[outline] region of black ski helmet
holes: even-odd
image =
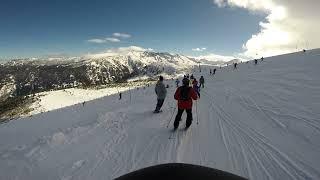
[[[183,85],[189,85],[189,79],[188,78],[184,78],[182,81]]]

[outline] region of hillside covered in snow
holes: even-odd
[[[34,107],[34,103],[39,103],[39,98],[33,97],[40,95],[47,94],[52,91],[66,92],[63,90],[72,88],[76,91],[86,91],[87,88],[101,88],[101,86],[115,86],[115,84],[124,83],[128,81],[152,81],[157,75],[161,74],[167,77],[174,77],[189,69],[196,64],[195,60],[181,55],[174,55],[167,53],[158,53],[132,47],[114,53],[92,54],[80,57],[59,57],[55,58],[51,57],[40,59],[34,58],[28,59],[12,60],[0,65],[0,122],[4,120],[11,119],[37,111]],[[92,98],[79,98],[77,102],[91,100]],[[113,93],[109,92],[96,96],[99,97]],[[115,91],[106,87],[105,91]]]
[[[0,88],[5,85],[14,81],[17,90],[11,94],[20,95],[26,95],[49,90],[82,86],[89,87],[87,86],[103,85],[111,83],[125,82],[129,79],[134,78],[139,79],[152,79],[156,76],[161,74],[167,77],[174,77],[201,63],[206,65],[210,61],[212,65],[219,65],[228,64],[227,60],[223,61],[218,58],[214,60],[199,59],[182,55],[160,52],[149,51],[135,46],[130,47],[116,50],[116,51],[97,54],[90,54],[79,57],[36,58],[24,59],[19,59],[13,60],[0,64]]]
[[[96,88],[102,86],[114,86],[115,83],[123,83],[135,81],[154,81],[158,75],[162,75],[168,78],[173,78],[179,76],[196,66],[202,63],[202,65],[207,64],[208,60],[200,59],[177,54],[173,54],[161,52],[156,52],[134,46],[124,48],[114,49],[103,53],[82,55],[81,57],[48,57],[38,58],[16,59],[0,64],[0,107],[2,107],[0,111],[0,121],[14,118],[36,111],[29,106],[38,99],[29,96],[37,94],[42,95],[51,91],[62,91],[66,89],[75,88],[80,91],[87,88]],[[226,59],[220,60],[218,56],[217,59],[210,59],[211,65],[222,65],[229,62]],[[82,100],[92,100],[92,98],[87,99]]]
[[[0,179],[58,179],[62,180],[81,179],[112,179],[132,171],[153,165],[172,162],[181,162],[201,165],[227,171],[251,179],[320,179],[320,83],[319,79],[320,75],[320,49],[266,58],[255,65],[252,61],[239,64],[237,69],[229,66],[217,70],[215,76],[209,76],[209,69],[203,69],[202,73],[194,72],[196,78],[205,76],[205,88],[201,90],[201,98],[193,104],[193,123],[188,131],[184,131],[185,121],[185,115],[176,133],[172,133],[173,123],[172,117],[176,114],[176,101],[172,98],[175,91],[174,81],[168,80],[164,83],[169,85],[168,94],[163,107],[163,112],[159,114],[152,114],[156,99],[153,86],[132,90],[123,92],[123,97],[120,101],[117,95],[113,95],[60,109],[0,124]],[[152,55],[148,53],[143,55],[148,61],[150,65],[155,61],[161,64],[161,57],[172,55]],[[176,57],[170,60],[166,60],[163,64],[174,66]],[[99,57],[91,67],[102,68]],[[125,62],[135,61],[135,57]],[[185,59],[192,65],[192,61]]]
[[[197,64],[196,60],[182,55],[144,51],[131,50],[125,52],[109,54],[97,54],[71,58],[45,59],[33,59],[13,60],[3,64],[0,64],[0,84],[4,85],[14,79],[17,95],[26,95],[38,92],[47,91],[53,89],[67,88],[81,86],[88,86],[103,85],[118,82],[125,82],[130,78],[142,76],[149,78],[153,78],[159,74],[163,74],[169,77],[179,74]]]

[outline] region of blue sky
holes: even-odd
[[[63,0],[31,0],[25,1],[10,0],[1,2],[0,11],[0,58],[23,57],[30,57],[57,54],[79,55],[98,52],[111,48],[123,47],[135,45],[160,51],[175,52],[190,55],[200,55],[208,53],[231,55],[242,51],[242,46],[251,36],[260,31],[259,23],[266,17],[261,13],[252,13],[242,8],[220,8],[210,0],[103,0],[79,0],[75,1]],[[111,42],[99,43],[87,42],[91,39],[104,39],[106,38],[117,38],[121,42]],[[130,34],[130,38],[113,37],[115,32]],[[201,52],[192,51],[192,49],[203,47],[207,49]]]

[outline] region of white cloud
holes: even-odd
[[[91,58],[99,58],[111,56],[120,55],[127,55],[133,52],[140,52],[149,51],[153,51],[153,49],[149,48],[145,48],[137,46],[131,46],[127,47],[123,47],[108,49],[106,51],[98,53],[93,54],[89,54],[85,56]]]
[[[133,37],[129,34],[123,33],[113,33],[114,38],[115,37],[122,38],[128,38]]]
[[[105,38],[106,41],[111,42],[119,42],[121,41],[117,38]]]
[[[93,39],[90,39],[86,41],[93,43],[101,44],[109,42],[120,42],[120,40],[116,38],[106,38],[102,39],[97,38]]]
[[[224,7],[228,6],[235,7],[239,7],[248,9],[253,10],[262,10],[266,11],[270,10],[273,5],[273,4],[272,0],[214,0],[214,3],[218,5],[220,7]]]
[[[106,40],[104,39],[91,39],[87,40],[88,42],[101,44],[102,43],[106,43]]]
[[[206,50],[206,48],[193,48],[192,51],[194,51],[201,52]]]
[[[247,9],[251,11],[262,12],[267,13],[265,22],[260,22],[260,32],[252,36],[243,46],[244,51],[243,55],[250,57],[265,56],[269,56],[291,52],[305,48],[320,48],[320,37],[317,32],[320,28],[319,18],[320,16],[320,12],[318,9],[320,6],[320,0],[304,0],[306,1],[298,0],[214,0],[214,3],[221,7],[229,6],[232,7],[238,7]]]
[[[124,38],[122,39],[127,38],[133,37],[129,34],[123,33],[113,33],[113,37],[102,38],[98,38],[92,39],[87,40],[88,42],[101,44],[104,43],[111,42],[115,43],[116,42],[121,42],[121,40],[119,39]]]

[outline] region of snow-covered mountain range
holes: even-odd
[[[199,64],[206,65],[222,65],[229,62],[216,60],[216,61],[201,59],[182,55],[159,52],[155,52],[149,49],[144,49],[139,47],[131,46],[132,47],[109,50],[107,52],[95,54],[88,54],[80,57],[54,56],[39,58],[14,59],[10,61],[0,64],[0,119],[10,117],[12,118],[33,110],[28,108],[29,104],[35,101],[34,96],[30,97],[29,95],[55,90],[59,90],[77,87],[77,88],[98,87],[102,85],[110,85],[121,82],[144,81],[154,80],[160,75],[170,79],[186,73],[191,69]],[[17,106],[20,110],[15,113]],[[83,98],[80,99],[84,101],[89,99]]]
[[[82,85],[84,86],[101,85],[116,82],[123,82],[131,78],[136,77],[153,78],[160,74],[172,78],[187,71],[194,66],[199,64],[221,65],[229,63],[225,61],[211,61],[203,59],[198,59],[182,55],[166,53],[162,53],[144,50],[132,50],[113,53],[90,54],[82,57],[53,57],[41,59],[37,58],[21,59],[13,60],[0,64],[0,81],[1,87],[13,79],[16,85],[16,95],[25,95],[37,92],[76,86]]]

